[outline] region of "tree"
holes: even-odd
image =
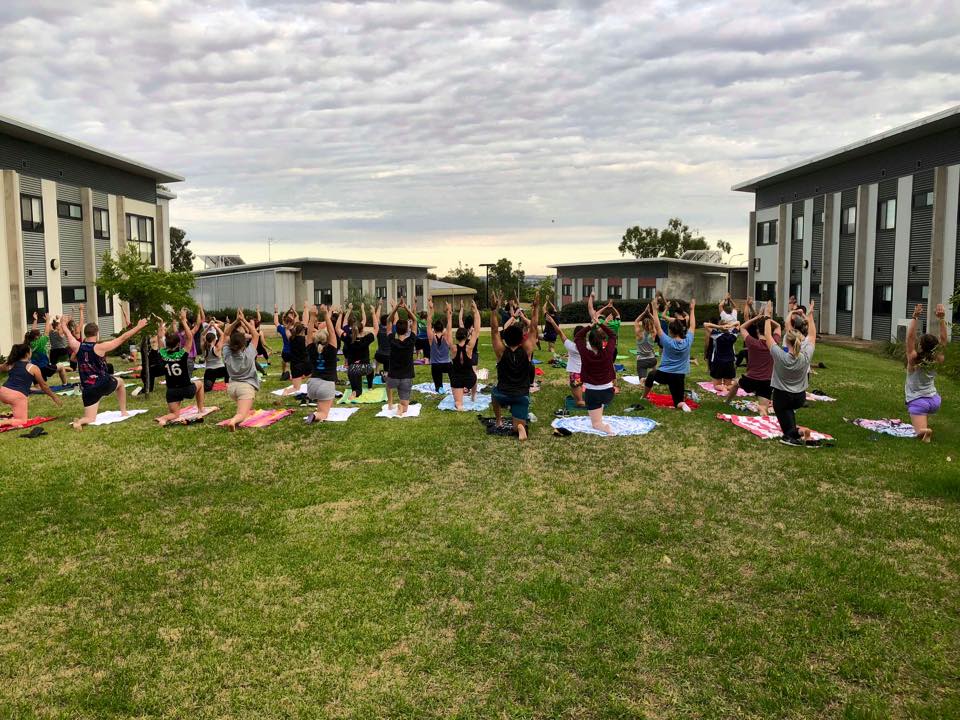
[[[514,271],[512,263],[508,258],[500,258],[495,265],[489,268],[490,284],[491,291],[496,288],[510,297],[517,293],[518,287],[522,286],[525,276],[524,271],[520,270]]]
[[[442,281],[463,286],[472,288],[481,296],[483,292],[484,278],[477,275],[473,267],[469,266],[465,266],[458,262],[458,266],[449,270],[447,274],[440,278]]]
[[[541,299],[550,299],[556,294],[555,276],[549,276],[539,280],[536,284],[524,283],[522,287],[523,292],[521,300],[525,302],[531,302],[538,291]]]
[[[157,316],[164,316],[177,312],[183,307],[195,308],[195,303],[189,292],[194,286],[193,272],[170,272],[153,268],[143,259],[136,248],[127,248],[114,257],[108,253],[104,253],[104,263],[97,282],[98,290],[106,295],[116,296],[130,305],[130,318],[149,318],[149,323],[140,338],[142,369],[145,390],[149,391],[150,386],[149,367],[149,338],[157,332],[158,326]]]
[[[728,255],[731,253],[732,247],[731,243],[730,243],[721,239],[716,241],[716,247],[722,254]]]
[[[677,258],[689,250],[704,250],[709,248],[704,237],[691,229],[678,218],[671,218],[663,230],[652,227],[641,228],[637,226],[626,229],[618,248],[622,255],[630,254],[637,258],[651,258],[658,257]]]
[[[186,232],[179,228],[170,226],[170,244],[171,266],[172,271],[177,272],[192,272],[195,256],[193,252],[189,249],[190,241],[185,239]]]

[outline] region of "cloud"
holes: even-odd
[[[728,191],[733,183],[957,103],[955,68],[960,66],[960,8],[953,2],[742,0],[738,3],[681,0],[324,2],[281,0],[135,0],[73,4],[41,0],[9,0],[0,6],[0,112],[183,174],[172,214],[199,250],[266,257],[265,237],[275,237],[273,252],[371,257],[397,252],[444,268],[509,255],[533,271],[560,259],[612,258],[625,226],[662,223],[676,214],[708,235],[744,248],[750,196]]]

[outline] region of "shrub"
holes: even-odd
[[[581,301],[567,304],[562,307],[559,312],[559,322],[566,324],[583,324],[589,321],[586,302]],[[614,303],[620,313],[622,322],[633,322],[650,302],[650,300],[627,299],[619,301]],[[715,303],[701,305],[697,304],[696,313],[697,324],[701,326],[703,322],[710,322],[715,323],[719,321],[719,309]],[[678,306],[682,312],[689,312],[689,306],[686,301],[677,301]],[[597,308],[602,304],[597,303]]]

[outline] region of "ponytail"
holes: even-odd
[[[790,352],[795,356],[799,355],[800,351],[805,335],[793,329],[787,332],[786,341]]]
[[[7,363],[10,367],[15,363],[21,361],[30,353],[31,349],[29,343],[21,343],[19,344],[14,344],[11,349],[7,359]]]

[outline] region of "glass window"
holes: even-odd
[[[384,284],[384,286],[376,286],[375,291],[375,295],[376,299],[387,299],[387,288]]]
[[[94,237],[98,239],[110,239],[109,214],[106,209],[94,208],[93,211],[94,233]]]
[[[874,314],[890,315],[892,311],[892,294],[893,286],[890,284],[874,285],[873,310]]]
[[[755,299],[760,302],[765,302],[768,300],[775,300],[776,290],[776,282],[757,282],[755,285]]]
[[[419,297],[423,296],[423,285],[418,283],[415,287],[415,294],[418,298]]]
[[[840,230],[841,234],[855,234],[856,230],[856,219],[857,211],[856,206],[850,206],[843,209],[841,215],[841,226]]]
[[[620,299],[622,296],[622,290],[621,286],[608,285],[607,296],[608,299]]]
[[[572,290],[571,285],[567,284],[563,285],[562,286],[562,290],[561,294],[565,296],[569,296],[572,294]]]
[[[141,258],[151,265],[156,265],[154,234],[154,222],[152,218],[128,214],[127,216],[128,246],[138,249]]]
[[[921,191],[913,194],[913,206],[916,210],[933,206],[934,192]]]
[[[925,284],[916,283],[914,284],[909,284],[907,290],[907,296],[908,300],[917,302],[927,300],[929,297],[929,286]]]
[[[775,244],[777,240],[777,221],[775,220],[759,223],[758,222],[757,231],[757,245],[764,245]]]
[[[792,240],[802,240],[804,233],[804,218],[802,215],[793,218],[793,227]]]
[[[62,303],[81,303],[86,302],[86,288],[82,286],[78,287],[62,287]]]
[[[895,229],[896,223],[896,198],[880,201],[878,213],[878,228],[881,230],[890,230]]]
[[[582,287],[582,297],[586,298],[590,296],[593,292],[593,285],[584,284]]]
[[[810,290],[811,296],[815,297],[819,297],[820,293],[820,283],[811,283]]]
[[[853,285],[850,284],[838,285],[839,306],[844,312],[852,312],[853,296]]]
[[[34,232],[43,232],[44,228],[43,221],[43,211],[42,198],[28,195],[21,195],[21,226],[23,231]]]
[[[97,303],[98,315],[102,317],[107,316],[113,316],[113,311],[112,296],[104,294],[104,293],[98,290],[97,293]]]
[[[58,217],[66,219],[82,219],[82,209],[80,205],[75,203],[71,203],[64,201],[57,201]]]

